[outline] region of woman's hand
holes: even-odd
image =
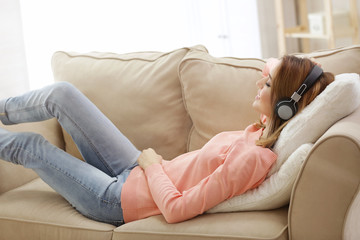
[[[153,164],[161,163],[162,159],[163,160],[162,156],[157,154],[152,148],[148,148],[148,149],[143,150],[137,161],[140,167],[145,170],[145,169]]]

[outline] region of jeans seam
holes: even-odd
[[[35,109],[39,107],[45,107],[46,110],[46,106],[44,104],[40,104],[38,105],[37,105],[29,107],[18,109],[14,110],[16,111],[11,111],[10,109],[10,111],[6,109],[6,114],[8,115],[10,113],[25,112],[29,111],[30,110]]]

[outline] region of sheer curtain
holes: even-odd
[[[8,40],[13,43],[18,42],[14,49],[18,51],[16,64],[21,64],[22,70],[16,71],[8,66],[8,71],[12,71],[14,75],[21,75],[23,82],[14,84],[10,88],[22,86],[22,90],[37,88],[52,82],[51,57],[54,52],[59,50],[80,52],[99,51],[105,51],[121,53],[137,51],[167,51],[186,46],[201,44],[205,45],[213,56],[256,57],[261,57],[261,48],[257,5],[257,1],[238,0],[98,0],[1,0],[0,1],[15,2],[17,21],[6,19],[4,26],[10,26],[17,29],[16,41]],[[10,29],[4,29],[4,34]]]

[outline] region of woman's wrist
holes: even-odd
[[[145,170],[145,169],[154,164],[161,164],[162,159],[163,160],[162,156],[158,154],[151,148],[143,150],[137,161],[140,167]]]

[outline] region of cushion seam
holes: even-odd
[[[329,50],[317,51],[309,54],[306,54],[307,56],[310,55],[310,56],[314,55],[314,58],[321,58],[331,56],[342,52],[354,50],[354,49],[359,50],[360,48],[360,46],[353,46],[355,47],[346,48],[342,47],[335,49],[330,50],[332,52],[329,52]],[[298,53],[294,55],[302,55],[304,54]],[[317,54],[323,54],[325,55],[321,55],[317,56]]]
[[[114,60],[127,61],[138,60],[150,62],[154,62],[159,59],[166,56],[170,55],[175,52],[185,50],[189,50],[192,48],[188,47],[184,47],[184,48],[177,49],[170,52],[163,53],[161,52],[152,51],[136,52],[137,54],[146,53],[160,53],[161,55],[153,59],[148,59],[137,57],[126,59],[119,57],[98,57],[92,56],[85,54],[81,54],[71,53],[63,51],[58,51],[54,54],[61,53],[71,58],[81,58],[81,57],[85,58],[89,58],[99,60]],[[110,54],[124,55],[128,53],[121,54],[115,53],[109,53]]]
[[[23,219],[4,217],[0,217],[0,220],[10,221],[14,222],[30,224],[44,225],[47,226],[59,227],[73,229],[85,230],[89,230],[99,232],[112,232],[116,227],[114,226],[112,230],[102,230],[96,229],[89,227],[80,227],[67,225],[59,224],[55,224],[44,222],[32,220],[27,219]]]
[[[128,234],[141,234],[154,235],[171,236],[175,236],[173,235],[180,236],[187,236],[202,237],[219,239],[220,238],[239,239],[239,236],[234,234],[235,235],[228,235],[210,234],[206,233],[202,234],[196,233],[192,233],[176,232],[175,234],[170,232],[164,232],[144,231],[123,230],[119,231],[114,232],[114,234],[119,234],[123,233]],[[260,238],[262,239],[275,240],[279,238],[287,229],[288,228],[288,224],[286,224],[280,231],[280,233],[272,237],[264,238]],[[249,236],[242,236],[242,239],[260,239],[255,237]]]
[[[181,75],[180,72],[181,67],[182,69],[182,64],[185,62],[190,61],[190,60],[210,63],[222,65],[235,67],[236,68],[253,69],[257,70],[262,72],[262,69],[256,67],[248,66],[240,66],[235,64],[227,63],[218,62],[201,59],[202,58],[190,57],[192,58],[187,58],[181,61],[181,62],[179,66],[179,75]],[[233,58],[236,60],[261,60],[259,59],[241,59]],[[259,61],[264,63],[266,63],[263,61]],[[224,59],[226,59],[225,57]]]

